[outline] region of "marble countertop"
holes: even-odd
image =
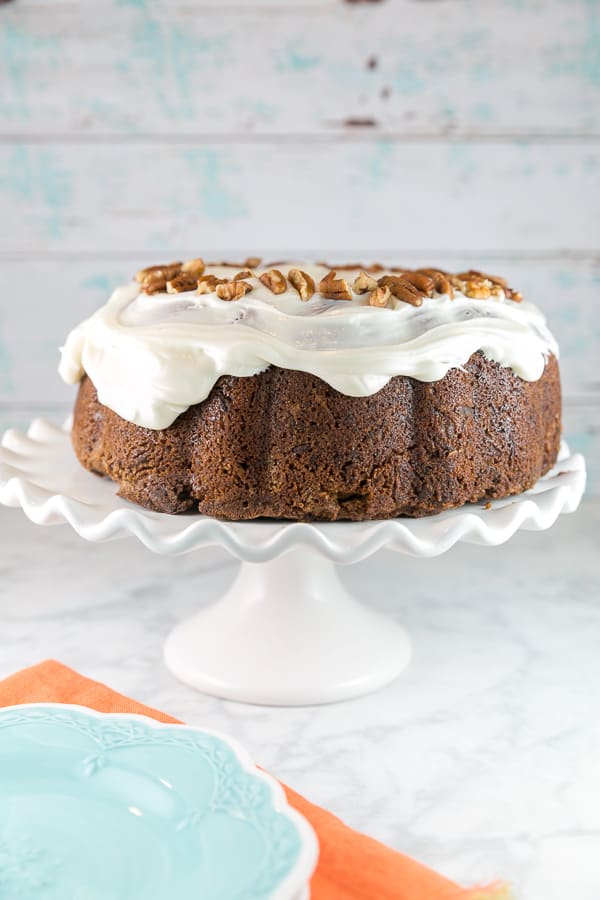
[[[100,545],[86,544],[65,526],[37,527],[18,510],[0,509],[0,677],[51,656],[125,693],[192,723],[219,729],[239,739],[263,766],[354,826],[467,884],[503,877],[513,882],[520,900],[600,900],[600,622],[600,501],[585,501],[577,514],[564,516],[548,533],[520,533],[500,549],[461,545],[437,560],[412,559],[384,552],[341,573],[360,592],[407,626],[413,638],[414,661],[395,683],[372,696],[332,706],[296,709],[273,709],[240,705],[203,696],[177,683],[161,662],[162,642],[172,625],[218,595],[234,577],[237,565],[220,552],[208,551],[174,559],[154,556],[133,539]]]

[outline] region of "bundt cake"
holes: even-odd
[[[472,270],[455,275],[440,270],[295,264],[262,265],[256,258],[241,264],[207,265],[198,259],[142,269],[133,282],[116,290],[106,305],[72,331],[63,349],[59,373],[67,383],[80,383],[71,436],[82,466],[116,481],[121,497],[166,514],[191,510],[229,520],[269,517],[300,520],[357,520],[426,515],[471,502],[507,496],[531,487],[556,461],[561,437],[561,402],[557,346],[540,311],[499,278]]]

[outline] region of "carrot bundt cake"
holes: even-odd
[[[269,517],[300,520],[357,520],[426,515],[467,503],[512,495],[532,486],[556,461],[561,436],[561,403],[557,346],[539,310],[499,278],[473,270],[454,275],[440,270],[296,264],[206,264],[198,259],[143,269],[132,282],[116,290],[106,305],[72,331],[62,351],[60,374],[67,383],[79,383],[72,434],[74,449],[84,468],[117,482],[121,497],[165,514],[192,511],[229,520]]]

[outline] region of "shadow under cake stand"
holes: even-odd
[[[0,504],[21,508],[34,523],[46,525],[68,523],[86,540],[103,541],[134,535],[151,551],[162,554],[179,554],[219,545],[242,562],[239,574],[224,596],[174,628],[165,644],[165,664],[183,682],[207,693],[232,700],[271,705],[304,705],[338,701],[368,693],[392,681],[410,662],[410,641],[402,626],[352,596],[341,583],[335,565],[356,563],[385,548],[421,558],[442,555],[458,541],[490,546],[506,542],[518,529],[541,530],[549,528],[561,513],[576,510],[585,487],[585,464],[582,455],[570,453],[564,444],[556,466],[528,492],[489,504],[475,504],[422,519],[403,518],[367,522],[303,523],[272,521],[225,522],[200,515],[168,515],[145,510],[118,497],[113,482],[92,475],[80,466],[72,450],[68,430],[36,418],[25,435],[13,429],[5,433],[0,446]]]

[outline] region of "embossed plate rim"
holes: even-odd
[[[188,733],[203,735],[221,742],[232,751],[242,771],[266,785],[269,790],[272,811],[282,815],[293,825],[299,837],[299,854],[293,868],[270,896],[268,900],[306,900],[309,896],[307,885],[315,869],[319,853],[318,840],[314,830],[305,817],[290,805],[282,786],[273,776],[259,768],[254,762],[248,750],[236,740],[217,730],[181,723],[165,723],[143,714],[135,713],[102,712],[80,704],[41,702],[17,704],[0,707],[0,729],[2,718],[11,713],[21,713],[47,711],[73,713],[100,722],[117,721],[121,723],[128,721],[138,723],[149,730],[160,731],[171,731],[182,735]]]

